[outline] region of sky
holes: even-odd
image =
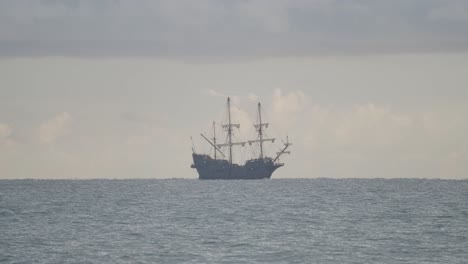
[[[281,147],[281,140],[288,136],[292,143],[291,154],[280,159],[287,164],[275,172],[272,178],[419,178],[468,179],[468,0],[395,0],[391,1],[335,0],[144,1],[106,1],[0,0],[0,179],[32,178],[45,179],[132,178],[198,178],[196,171],[191,168],[192,136],[197,153],[210,150],[199,134],[210,135],[213,119],[220,125],[224,120],[226,96],[233,98],[233,119],[242,125],[236,137],[242,139],[252,135],[252,125],[255,121],[257,100],[262,102],[264,117],[272,126],[267,135],[278,138],[275,145],[266,147],[271,154]],[[257,154],[249,149],[236,151],[235,161],[240,162]]]

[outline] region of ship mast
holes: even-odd
[[[230,102],[230,98],[229,96],[227,100],[228,120],[228,134],[229,152],[229,163],[232,164],[232,128],[231,119]]]
[[[287,151],[287,148],[293,144],[288,142],[290,141],[289,140],[287,136],[287,140],[285,144],[284,142],[284,148],[282,149],[278,152],[277,151],[277,155],[273,160],[273,162],[275,162],[279,159],[281,155],[286,154],[290,154],[290,151]]]
[[[219,151],[220,155],[221,154],[224,158],[225,156],[221,150],[220,151],[219,147],[212,142],[209,140],[211,139],[209,139],[201,133],[200,135],[211,145],[215,148],[215,150]]]
[[[224,144],[216,144],[217,147],[223,147],[228,146],[229,148],[229,162],[232,166],[232,146],[237,145],[243,146],[248,142],[232,142],[233,127],[240,128],[240,124],[232,124],[231,121],[230,99],[229,96],[227,100],[228,124],[224,125],[221,126],[225,129],[226,129],[228,136],[228,142]]]
[[[275,140],[275,138],[264,138],[263,131],[264,130],[263,127],[267,128],[269,124],[270,123],[262,123],[261,110],[261,104],[259,101],[258,106],[258,119],[259,123],[254,125],[258,133],[258,139],[256,140],[251,140],[247,142],[250,144],[258,142],[260,147],[260,152],[259,159],[263,159],[264,158],[263,149],[263,142],[267,142],[268,141],[273,143]]]
[[[215,123],[213,120],[213,143],[215,147],[216,145],[216,132]],[[216,160],[217,158],[216,153],[217,155],[217,150],[218,149],[214,148],[214,159]]]
[[[262,159],[263,157],[263,132],[262,125],[263,127],[261,116],[261,105],[259,101],[258,104],[258,108],[259,126],[258,131],[260,142],[259,141],[260,149],[260,157],[258,158]]]

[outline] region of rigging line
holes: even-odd
[[[202,134],[200,134],[204,139],[216,149],[218,150],[220,154],[222,154],[223,157],[225,157],[224,153],[206,137]]]
[[[282,142],[280,143],[286,144],[286,142],[284,141],[282,136],[276,128],[275,126],[270,125],[269,128],[271,128],[275,133],[276,135],[277,133],[279,140]],[[267,120],[272,120],[269,117],[269,115],[267,111],[263,111],[262,113],[266,116]],[[264,110],[263,107],[262,105],[262,110]]]
[[[281,147],[277,144],[273,142],[271,143],[273,144],[268,144],[267,147],[270,145],[271,145],[279,150],[280,150],[283,148]],[[270,138],[269,134],[266,133],[264,134],[265,138]],[[276,141],[276,138],[280,138],[281,141],[281,137],[276,137],[275,139]]]
[[[259,153],[257,153],[257,149],[255,145],[251,144],[249,144],[248,148],[250,156],[252,157],[250,158],[254,158],[254,157],[259,155]],[[250,136],[251,138],[253,137],[253,133],[252,132]]]

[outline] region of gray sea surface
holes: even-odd
[[[401,179],[283,179],[248,181],[142,180],[0,180],[0,262],[5,263],[468,263],[468,181]]]

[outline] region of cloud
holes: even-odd
[[[249,101],[256,102],[260,101],[259,100],[259,97],[255,94],[253,93],[249,93],[247,97]]]
[[[0,144],[5,143],[11,142],[10,136],[12,135],[13,129],[11,126],[5,123],[0,123]]]
[[[431,0],[359,1],[295,0],[291,1],[269,0],[231,1],[227,0],[173,1],[164,0],[154,1],[147,0],[137,1],[44,1],[34,0],[30,1],[0,1],[0,56],[48,56],[52,55],[81,56],[150,56],[191,58],[195,57],[242,56],[291,56],[322,53],[450,51],[468,50],[468,31],[465,24],[468,7],[468,1],[441,1]]]
[[[216,97],[227,97],[227,95],[218,91],[217,91],[213,89],[210,89],[206,90],[206,93],[211,96]]]
[[[289,23],[289,17],[288,8],[292,5],[286,1],[256,0],[258,1],[248,1],[240,2],[237,7],[238,12],[238,16],[243,18],[260,31],[270,33],[283,33],[288,31],[290,26]]]
[[[138,124],[157,125],[159,125],[168,121],[169,117],[168,117],[167,113],[157,113],[137,112],[124,112],[121,114],[121,118],[126,121]]]
[[[428,17],[429,19],[433,20],[456,21],[460,21],[466,23],[468,20],[468,7],[465,2],[461,1],[447,1],[446,5],[443,5],[436,7],[429,12]]]
[[[276,89],[273,94],[272,107],[273,105],[273,111],[278,114],[286,115],[296,113],[304,109],[307,103],[307,98],[303,91],[295,91],[284,94],[281,89]]]
[[[456,110],[445,113],[432,114],[426,110],[400,112],[394,109],[373,103],[368,103],[345,107],[314,105],[301,117],[305,125],[303,133],[299,135],[293,140],[301,142],[300,149],[310,157],[311,163],[309,169],[334,177],[439,177],[464,178],[468,168],[465,164],[468,160],[466,138],[468,127],[466,121],[460,119],[461,114]]]
[[[56,140],[66,132],[68,123],[70,122],[71,118],[70,114],[66,112],[62,112],[46,121],[40,125],[37,129],[37,137],[40,143],[50,143]]]
[[[203,139],[197,139],[200,132],[211,135],[211,120],[225,120],[225,97],[211,97],[204,89],[213,88],[212,95],[225,94],[230,90],[242,99],[240,104],[233,104],[249,114],[235,112],[233,122],[242,122],[241,131],[249,131],[255,121],[256,103],[247,99],[250,93],[260,96],[265,110],[264,121],[271,124],[266,131],[268,137],[278,138],[275,144],[280,145],[287,133],[292,143],[290,157],[285,157],[286,164],[274,177],[387,177],[467,178],[468,164],[467,146],[468,138],[466,72],[468,59],[466,54],[402,54],[389,56],[343,56],[300,58],[276,58],[225,63],[188,63],[181,61],[126,58],[111,60],[68,58],[38,58],[1,60],[0,121],[7,124],[7,140],[15,140],[15,145],[0,144],[0,177],[21,178],[65,177],[69,178],[196,177],[196,171],[190,170],[191,156],[189,136],[193,135],[197,145],[208,148]],[[51,120],[65,110],[71,115],[61,131],[50,144],[38,144],[40,120]],[[166,111],[168,115],[167,122],[162,122],[163,131],[156,130],[161,116]],[[226,138],[219,128],[220,143]],[[273,146],[268,153],[275,153]]]
[[[305,143],[312,148],[335,148],[335,149],[352,147],[353,149],[365,150],[369,148],[378,148],[393,147],[397,144],[400,144],[416,127],[415,117],[393,111],[385,107],[379,106],[371,103],[356,105],[349,109],[341,109],[334,107],[325,107],[318,105],[314,105],[307,114],[305,118],[307,125]]]
[[[287,130],[291,129],[293,125],[299,117],[301,112],[305,110],[308,105],[308,96],[303,92],[301,90],[284,93],[281,89],[275,89],[272,96],[272,101],[270,109],[272,121],[277,126]]]
[[[235,123],[240,124],[240,140],[244,140],[247,139],[252,131],[254,122],[248,112],[242,109],[236,105],[231,106],[232,123]]]
[[[209,90],[204,90],[204,94],[205,93],[210,96],[215,97],[222,97],[226,99],[229,97],[231,100],[233,104],[239,104],[241,101],[241,96],[231,94],[226,92],[222,92],[217,90],[211,89],[207,89]]]

